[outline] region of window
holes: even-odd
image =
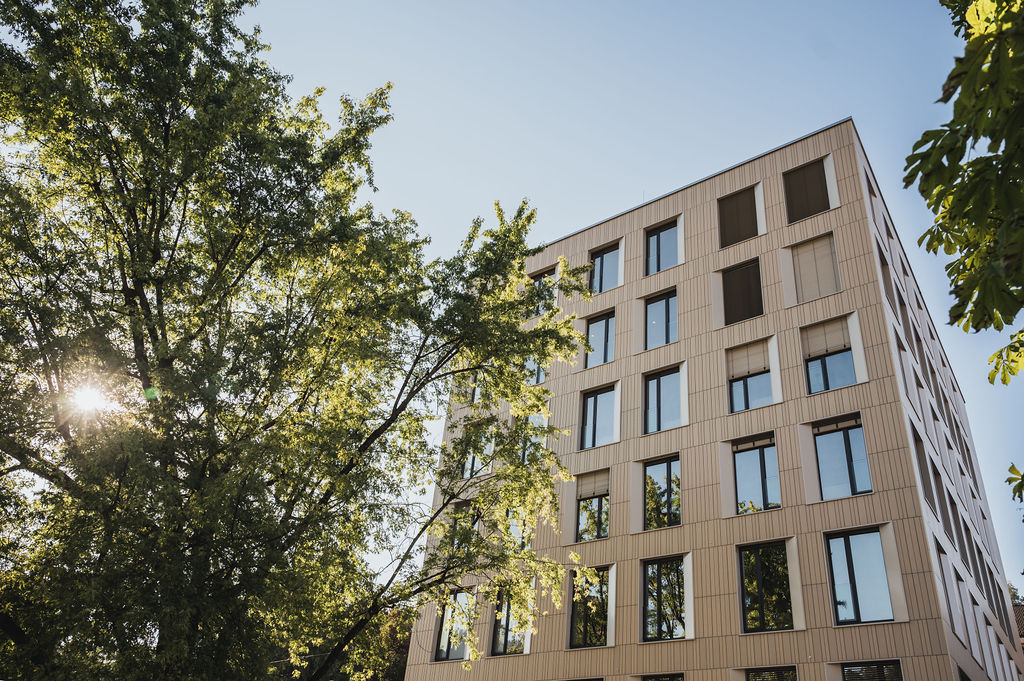
[[[678,264],[677,225],[676,220],[672,222],[652,229],[647,232],[646,245],[646,254],[645,275],[650,275],[672,267]]]
[[[467,648],[465,640],[468,636],[466,623],[472,607],[472,596],[469,592],[461,591],[453,593],[449,602],[444,608],[441,616],[435,656],[435,661],[460,660],[466,658]]]
[[[733,443],[737,509],[737,514],[741,514],[777,508],[781,506],[778,468],[776,450],[773,436],[764,437]]]
[[[724,308],[724,323],[728,325],[763,314],[759,261],[756,259],[721,272],[722,277]]]
[[[618,263],[619,257],[618,244],[593,252],[591,258],[593,268],[590,274],[590,287],[593,293],[599,293],[609,290],[618,286]]]
[[[594,367],[612,361],[614,356],[615,317],[613,311],[599,316],[589,319],[587,325],[587,339],[593,350],[586,354],[585,367]]]
[[[615,401],[615,386],[609,386],[598,390],[583,394],[583,411],[581,441],[581,449],[586,449],[614,442],[615,432],[614,415]]]
[[[850,663],[842,665],[842,681],[902,681],[901,667],[899,661],[889,661],[885,662],[874,662]]]
[[[678,456],[653,462],[644,465],[644,529],[649,530],[679,525],[681,521],[680,506],[680,465]]]
[[[523,464],[526,464],[532,451],[545,446],[547,437],[545,433],[537,433],[535,429],[546,428],[548,424],[547,417],[541,413],[534,413],[524,419],[524,427],[527,433],[523,440],[521,450],[521,460]]]
[[[822,500],[827,500],[870,492],[872,488],[861,421],[858,415],[841,420],[816,424],[813,428]]]
[[[645,596],[643,616],[645,641],[667,640],[685,638],[685,613],[684,558],[680,556],[648,562],[644,563],[644,592]]]
[[[528,373],[527,384],[532,386],[543,383],[546,377],[544,367],[537,362],[534,358],[529,358],[526,362],[526,368]]]
[[[463,463],[463,479],[471,478],[482,472],[486,472],[493,452],[493,441],[489,438],[484,447],[484,451],[481,453],[474,450],[467,453]]]
[[[745,681],[797,681],[796,667],[781,667],[779,668],[755,669],[748,669],[745,673]]]
[[[648,350],[677,341],[677,302],[675,290],[646,300],[646,314],[645,349]]]
[[[466,551],[477,535],[477,524],[480,517],[473,511],[470,501],[459,501],[452,504],[451,517],[451,546],[454,552],[462,552]]]
[[[719,199],[718,204],[720,240],[720,247],[723,248],[756,236],[758,232],[755,187],[750,187]]]
[[[893,618],[880,533],[876,528],[857,532],[829,535],[827,542],[836,623],[840,625],[866,622],[887,621]]]
[[[681,407],[680,372],[678,367],[672,369],[645,377],[645,419],[644,430],[645,434],[651,433],[682,426]]]
[[[730,412],[734,413],[771,404],[773,399],[767,340],[749,344],[727,350],[727,367],[729,378]]]
[[[839,277],[834,238],[831,233],[799,244],[791,248],[798,304],[835,293],[840,290]]]
[[[555,278],[556,268],[551,268],[542,272],[532,275],[531,278],[534,282],[535,289],[540,289],[547,280]],[[537,316],[552,309],[552,302],[541,301],[532,309],[532,316]]]
[[[512,614],[510,603],[505,599],[501,599],[496,609],[496,621],[493,632],[492,643],[492,655],[520,654],[525,652],[525,633],[518,633],[514,631],[518,625]]]
[[[916,461],[924,495],[925,500],[933,512],[937,512],[931,478],[929,474],[928,460],[928,456],[924,448],[924,444],[919,435],[916,428],[912,427]]]
[[[857,382],[847,318],[841,317],[823,323],[801,329],[801,337],[806,365],[808,392],[812,394],[851,385]]]
[[[603,646],[607,644],[607,632],[609,605],[609,567],[596,568],[597,578],[596,582],[588,583],[582,592],[574,592],[571,614],[570,648],[577,648]]]
[[[642,676],[642,681],[684,681],[684,673],[677,673],[679,674],[655,675]]]
[[[785,193],[788,222],[792,223],[822,212],[829,210],[830,206],[823,158],[789,171],[783,174],[783,180]]]
[[[609,470],[603,470],[577,476],[577,505],[576,542],[582,542],[605,538],[609,535]]]
[[[784,541],[740,548],[741,585],[744,633],[793,629],[793,622],[786,549]]]

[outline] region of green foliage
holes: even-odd
[[[0,48],[0,202],[0,515],[0,676],[6,679],[200,679],[385,678],[413,604],[444,601],[467,573],[494,575],[481,592],[487,599],[502,589],[524,627],[539,591],[558,595],[563,568],[511,537],[507,512],[516,508],[525,536],[557,517],[554,479],[566,473],[538,438],[559,433],[527,418],[546,409],[546,390],[526,384],[527,362],[570,360],[582,339],[552,305],[556,295],[583,292],[580,272],[562,265],[561,276],[536,288],[525,274],[526,234],[536,216],[525,203],[487,229],[479,219],[453,258],[429,262],[409,214],[378,215],[360,197],[373,187],[369,136],[391,118],[386,86],[359,101],[343,96],[341,121],[333,132],[318,111],[319,92],[295,102],[285,95],[286,78],[261,61],[262,44],[234,23],[246,3],[238,0],[27,1],[0,5],[8,31]],[[426,430],[447,394],[465,390],[471,379],[482,389],[471,420],[451,442],[432,446]],[[458,500],[469,500],[480,531],[455,542],[447,515]],[[462,479],[462,463],[470,453],[483,456],[489,439],[492,474]],[[94,410],[76,404],[75,395],[87,385],[98,389],[111,404]],[[436,511],[411,501],[437,478]],[[521,322],[540,304],[550,310],[526,329]]]
[[[926,131],[907,158],[906,187],[915,182],[937,219],[919,240],[931,252],[955,256],[946,269],[955,301],[949,312],[949,322],[969,331],[993,328],[1000,331],[1013,321],[1024,305],[1024,0],[948,0],[943,3],[951,12],[956,30],[967,39],[964,55],[958,58],[943,87],[939,102],[953,102],[953,118],[940,129]],[[991,356],[989,380],[1007,383],[1024,367],[1024,328],[1011,334],[1009,343]]]
[[[1004,481],[1012,487],[1012,498],[1024,503],[1024,477],[1015,464],[1011,464],[1008,470],[1010,474]]]

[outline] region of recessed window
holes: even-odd
[[[812,394],[851,385],[857,382],[847,318],[841,317],[823,323],[801,329],[801,337],[806,366],[808,393]]]
[[[724,321],[726,325],[731,324],[762,315],[763,309],[759,261],[756,259],[723,271],[721,275],[723,290],[724,312]]]
[[[840,288],[838,267],[834,239],[832,234],[827,234],[791,247],[795,279],[797,302],[802,303],[838,292]]]
[[[515,631],[518,625],[512,613],[510,602],[506,599],[501,599],[496,609],[496,621],[493,632],[492,643],[492,655],[521,654],[525,652],[525,633]]]
[[[435,661],[460,660],[466,657],[467,647],[465,641],[468,637],[468,631],[465,624],[472,607],[472,595],[464,590],[452,594],[448,604],[443,608],[438,635],[438,641],[435,652]]]
[[[773,398],[767,341],[760,341],[727,350],[727,367],[729,379],[730,412],[734,413],[772,404]]]
[[[797,681],[796,667],[779,667],[777,668],[753,669],[749,669],[745,671],[745,681]]]
[[[678,256],[677,227],[676,220],[672,222],[647,231],[645,275],[650,275],[672,267],[678,264]]]
[[[677,300],[675,290],[647,299],[645,307],[646,311],[645,349],[651,349],[677,341]]]
[[[556,274],[556,269],[553,267],[531,276],[534,283],[535,288],[539,289],[545,284],[554,279]],[[548,301],[544,302],[539,302],[532,310],[532,316],[537,316],[546,312],[553,308],[553,301]]]
[[[644,469],[644,530],[648,530],[680,525],[681,521],[680,484],[680,466],[679,457],[674,457],[645,464]]]
[[[903,681],[900,663],[895,661],[877,662],[848,663],[842,665],[842,681]]]
[[[755,187],[752,186],[718,200],[720,243],[721,249],[758,235]]]
[[[544,382],[546,376],[545,373],[544,367],[531,357],[526,362],[526,368],[528,373],[527,384],[532,386]]]
[[[743,630],[747,632],[786,630],[793,628],[793,620],[786,549],[785,541],[740,548],[740,557],[742,588]]]
[[[609,386],[601,389],[583,394],[583,411],[581,441],[580,449],[587,449],[613,442],[615,435],[615,386]]]
[[[587,323],[587,340],[593,350],[586,353],[585,364],[587,368],[600,365],[614,360],[614,346],[615,320],[614,311],[589,319]]]
[[[494,442],[489,436],[486,441],[482,452],[474,450],[467,453],[463,461],[463,479],[471,478],[481,473],[486,472],[489,468],[489,463],[493,454]]]
[[[892,620],[893,616],[880,534],[877,529],[829,535],[827,541],[836,624],[851,624],[855,623]]]
[[[618,244],[593,252],[591,258],[593,268],[590,274],[590,287],[592,292],[597,294],[619,286],[618,270],[619,256]]]
[[[777,508],[781,506],[779,479],[776,449],[773,435],[733,443],[733,453],[736,485],[737,515]]]
[[[822,212],[829,210],[830,206],[824,163],[824,159],[820,159],[789,171],[783,174],[788,222],[792,223]]]
[[[645,641],[659,641],[685,638],[685,580],[684,557],[676,557],[644,562],[644,592],[645,596],[643,617]]]
[[[609,567],[594,568],[598,576],[595,582],[588,582],[581,593],[575,591],[576,586],[573,582],[574,594],[572,599],[570,644],[570,648],[581,648],[607,645],[608,635],[609,591]]]
[[[645,377],[645,413],[644,432],[647,434],[682,426],[681,406],[680,371],[677,367],[672,369],[654,374]]]
[[[813,426],[814,437],[822,499],[827,500],[871,492],[872,487],[862,426],[858,415],[837,421],[819,423]]]
[[[541,413],[534,413],[524,419],[527,427],[527,435],[523,440],[521,450],[521,460],[523,464],[527,463],[530,453],[539,447],[543,447],[546,443],[546,435],[541,433],[537,433],[535,429],[544,428],[547,426],[547,417]]]
[[[576,542],[590,541],[608,537],[609,528],[609,471],[606,469],[577,476],[577,505]]]

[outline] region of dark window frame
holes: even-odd
[[[797,668],[794,666],[779,666],[775,667],[767,667],[751,668],[744,670],[744,681],[765,681],[768,677],[774,681],[783,681],[784,678],[788,681],[798,681]],[[770,677],[756,676],[760,674],[771,675]],[[780,678],[780,674],[785,674],[786,676]]]
[[[576,510],[576,525],[575,542],[579,543],[581,542],[594,541],[607,538],[609,536],[610,516],[609,493],[590,496],[577,499]],[[597,517],[602,518],[606,507],[609,514],[609,522],[603,526],[599,524],[597,536],[590,539],[581,539],[580,516],[580,510],[582,502],[587,502],[598,498]],[[603,527],[603,535],[601,532]]]
[[[643,530],[646,531],[681,526],[681,504],[682,500],[681,489],[681,479],[679,483],[679,503],[677,508],[673,509],[673,500],[672,462],[677,462],[680,476],[681,477],[681,459],[679,454],[643,462],[643,481],[644,485],[643,494],[644,509],[643,520]],[[664,520],[665,524],[654,527],[648,525],[646,502],[647,498],[647,492],[648,470],[652,467],[666,465],[664,480],[667,497],[659,509],[660,515]],[[673,510],[675,511],[675,518],[673,518]]]
[[[592,251],[590,255],[590,261],[593,266],[590,272],[589,281],[589,288],[593,294],[600,294],[618,286],[618,271],[616,284],[599,290],[595,289],[595,283],[602,282],[604,278],[605,262],[605,258],[615,252],[616,261],[616,267],[618,270],[618,260],[619,242],[615,242],[614,244]]]
[[[826,155],[784,171],[782,179],[787,224],[793,224],[826,212],[832,209],[831,200],[828,194],[828,172],[825,165]],[[811,166],[820,165],[821,169],[825,203],[825,207],[806,214],[794,216],[795,210],[801,206],[794,205],[795,198],[791,200],[788,188],[787,177],[792,177],[793,173],[806,172]]]
[[[737,515],[747,515],[748,511],[739,511],[739,478],[736,459],[737,455],[751,451],[757,451],[760,469],[760,476],[762,499],[764,506],[760,511],[751,511],[750,513],[777,509],[782,507],[781,500],[781,487],[780,491],[780,501],[773,506],[768,503],[768,493],[765,456],[765,449],[769,447],[776,448],[776,475],[778,477],[777,448],[773,437],[770,443],[756,445],[757,441],[738,443],[733,447],[734,488],[737,507]],[[735,449],[746,445],[747,449]]]
[[[724,269],[720,271],[722,290],[723,320],[725,327],[765,315],[764,307],[763,282],[760,267],[760,258],[756,257]],[[756,289],[758,306],[756,313],[740,317],[730,316],[730,300],[740,300],[742,296],[734,298],[730,297],[727,282],[730,274],[752,267],[757,269],[757,285]],[[753,291],[747,291],[747,296],[752,295]],[[743,310],[733,312],[746,312],[745,307]],[[752,306],[750,311],[755,312]]]
[[[584,368],[589,368],[599,366],[614,361],[614,339],[615,311],[613,310],[587,319],[587,335],[588,343],[590,340],[590,332],[592,327],[597,324],[604,324],[604,340],[602,349],[599,351],[602,357],[602,361],[592,364],[590,362],[590,355],[599,353],[595,347],[594,353],[584,352]],[[609,346],[611,346],[611,356],[609,356]]]
[[[451,635],[450,631],[445,643],[446,643],[444,656],[440,656],[442,638],[444,634],[445,613],[457,603],[457,598],[461,591],[455,591],[451,593],[448,601],[443,608],[439,618],[433,661],[438,662],[445,662],[465,659],[465,649],[462,653],[462,657],[452,657],[453,648]],[[459,646],[453,647],[456,651]],[[461,647],[465,648],[464,642]],[[451,625],[449,625],[449,630],[451,629]]]
[[[682,427],[682,378],[679,366],[644,375],[643,387],[644,395],[643,430],[644,435],[663,432],[662,424],[663,418],[662,379],[673,374],[679,375],[680,387],[680,426],[674,426],[671,428]],[[657,381],[656,394],[657,405],[656,418],[656,428],[648,431],[648,415],[651,408],[649,386],[651,381]]]
[[[511,651],[508,650],[508,644],[511,631],[510,625],[512,621],[510,604],[507,599],[501,598],[496,606],[496,612],[501,612],[501,617],[496,617],[492,633],[491,650],[491,656],[501,656],[523,654],[525,653],[525,635],[523,638],[523,650]],[[501,648],[499,651],[499,635],[501,638]]]
[[[552,266],[540,272],[530,275],[535,287],[541,283],[546,277],[555,277],[557,272],[557,266]],[[544,304],[539,302],[532,310],[530,317],[536,317],[548,311],[548,309],[544,309]]]
[[[532,375],[529,376],[526,383],[531,386],[537,385],[543,383],[546,379],[546,373],[543,365],[534,358],[527,359],[527,369],[529,369],[529,364],[533,363],[533,370]]]
[[[826,361],[828,358],[846,353],[850,354],[852,364],[853,360],[852,348],[845,349],[831,352],[813,357],[807,358],[804,363],[805,367],[805,376],[807,383],[808,394],[812,395],[857,384],[855,375],[855,382],[835,387],[831,387],[827,369],[828,365]],[[824,386],[822,390],[816,391],[812,391],[811,373],[811,363],[818,362],[821,368],[822,381]],[[856,373],[855,365],[854,367],[854,373]]]
[[[839,427],[824,433],[814,433],[813,429],[830,425],[829,421],[813,424],[812,429],[812,437],[815,447],[815,461],[818,468],[819,495],[823,501],[831,501],[824,499],[822,482],[820,458],[818,452],[818,436],[838,432],[843,432],[843,439],[846,463],[851,492],[850,497],[874,492],[873,483],[869,489],[857,491],[854,487],[856,480],[849,431],[859,427],[863,432],[863,421],[858,414],[849,417],[842,417],[836,422],[840,423],[846,420],[858,420],[855,425]],[[866,439],[865,441],[865,459],[867,462]],[[870,483],[870,464],[867,471]],[[848,498],[844,497],[835,497],[832,499]]]
[[[875,623],[895,621],[895,615],[886,619],[872,620],[863,620],[860,610],[860,602],[849,537],[868,534],[878,534],[881,544],[881,533],[878,526],[841,532],[829,533],[825,535],[825,555],[828,568],[830,592],[833,609],[833,615],[837,626],[844,626],[865,623]],[[836,592],[834,569],[830,554],[829,543],[834,539],[844,539],[844,549],[847,571],[850,581],[851,605],[855,614],[854,619],[844,620],[840,618]],[[887,593],[891,601],[892,596],[888,591],[888,584],[886,584]],[[884,544],[882,548],[884,554]]]
[[[760,227],[757,217],[757,183],[718,198],[716,202],[718,222],[719,244],[719,250],[724,249],[739,243],[742,243],[761,235]],[[752,234],[741,233],[734,235],[742,238],[726,243],[725,234],[723,231],[722,214],[722,202],[737,201],[742,195],[746,195],[749,191],[753,205],[754,230]]]
[[[583,400],[582,405],[580,450],[590,449],[610,443],[597,444],[596,440],[597,430],[597,398],[608,393],[614,393],[616,389],[616,384],[611,385],[582,393]],[[591,423],[587,423],[587,402],[592,399],[594,400],[594,417]],[[588,429],[592,444],[587,445]],[[614,405],[613,412],[612,418],[614,418]]]
[[[886,667],[895,668],[896,672],[896,678],[900,681],[903,679],[902,670],[900,661],[896,659],[890,660],[861,662],[849,662],[841,664],[841,676],[843,681],[847,681],[847,670],[851,668],[873,668],[876,674],[868,679],[887,679],[886,672]],[[862,674],[859,679],[865,678]]]
[[[756,378],[768,374],[770,377],[771,369],[765,371],[747,375],[739,378],[730,379],[728,383],[728,387],[730,407],[730,413],[737,413],[751,409],[749,396],[750,394],[748,383],[749,379]],[[737,409],[734,400],[734,395],[733,386],[740,382],[743,386],[743,399],[744,405],[742,409]],[[764,407],[770,405],[760,405]]]
[[[670,300],[676,300],[676,315],[678,318],[678,299],[676,289],[672,289],[649,297],[645,299],[644,312],[644,351],[655,349],[678,341],[678,327],[675,339],[670,339],[670,333],[672,316]],[[664,310],[664,339],[656,345],[651,345],[650,330],[649,312],[651,305],[665,301]]]
[[[661,235],[670,230],[677,230],[678,220],[673,220],[670,222],[648,229],[645,234],[645,276],[649,276],[666,270],[679,264],[678,253],[678,230],[676,236],[677,242],[675,258],[675,263],[671,265],[661,266],[662,254]],[[651,260],[651,243],[652,238],[656,241],[655,249],[656,253],[655,260],[655,268],[652,272],[649,267]]]
[[[577,621],[582,620],[580,628],[585,635],[588,629],[589,619],[597,613],[591,613],[591,608],[585,607],[588,603],[589,593],[587,598],[576,601],[575,596],[575,584],[573,580],[569,580],[571,610],[570,615],[569,649],[575,649],[608,646],[608,623],[611,595],[611,566],[601,566],[593,569],[601,575],[598,580],[598,585],[603,587],[605,591],[606,607],[604,615],[605,624],[603,642],[599,643],[590,643],[585,640],[579,643],[574,640]]]
[[[788,558],[785,539],[763,543],[743,546],[739,547],[738,556],[740,564],[740,585],[741,625],[744,633],[755,633],[777,631],[789,631],[794,629],[794,619],[792,607],[792,591],[789,584],[789,571]],[[787,557],[786,566],[786,586],[788,593],[790,622],[788,627],[768,628],[765,621],[765,591],[761,551],[770,548],[778,549],[780,545]],[[753,551],[756,576],[758,607],[760,625],[756,627],[748,627],[748,612],[746,598],[744,556]]]
[[[642,595],[641,620],[644,624],[642,637],[645,642],[657,641],[684,640],[688,637],[686,635],[685,620],[683,624],[683,635],[679,637],[665,636],[661,635],[662,625],[664,621],[668,619],[664,614],[662,604],[663,598],[662,581],[661,577],[663,565],[670,564],[682,573],[684,594],[683,599],[685,606],[685,555],[677,555],[642,561],[643,576],[642,581]],[[648,619],[648,595],[650,591],[650,578],[648,568],[656,565],[658,575],[656,592],[657,626],[658,634],[652,637],[649,633],[647,625]]]

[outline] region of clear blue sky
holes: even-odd
[[[947,121],[948,109],[935,103],[941,84],[962,48],[937,0],[689,3],[685,2],[363,2],[268,0],[247,13],[246,22],[261,25],[272,65],[293,76],[292,93],[298,96],[326,86],[325,109],[336,118],[338,94],[360,95],[391,80],[395,121],[375,136],[373,156],[379,193],[372,199],[379,210],[407,209],[433,241],[433,254],[451,254],[474,216],[490,217],[495,198],[512,207],[527,196],[540,212],[535,242],[559,237],[852,114],[965,397],[1004,563],[1011,581],[1024,584],[1021,514],[1003,482],[1011,459],[1024,464],[1018,421],[1024,416],[1024,376],[1011,388],[987,384],[987,357],[1003,342],[997,333],[970,335],[944,325],[949,301],[941,260],[916,248],[916,238],[933,219],[916,191],[902,189],[904,158],[922,131]]]

